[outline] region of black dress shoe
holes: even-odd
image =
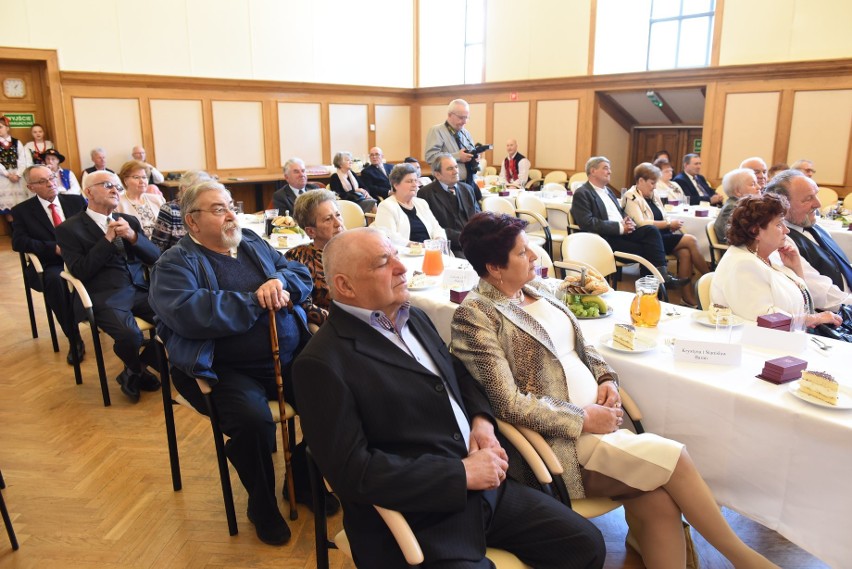
[[[156,391],[161,387],[161,382],[157,377],[146,370],[142,370],[144,371],[139,375],[138,386],[140,390],[151,392]]]
[[[692,282],[690,278],[679,278],[667,273],[664,277],[664,283],[666,288],[670,289],[679,288],[688,284]]]
[[[340,509],[340,502],[335,496],[324,489],[325,499],[325,510],[326,516],[331,516],[337,513]],[[297,490],[296,493],[296,502],[304,505],[313,513],[315,513],[312,494],[308,493],[302,493]],[[289,501],[289,492],[285,481],[282,493],[285,501]]]
[[[283,517],[276,509],[275,512],[266,519],[255,519],[250,510],[247,513],[249,521],[255,525],[256,534],[261,541],[269,545],[282,545],[288,542],[291,536],[291,531]]]
[[[84,342],[80,341],[77,344],[77,350],[78,361],[82,363],[85,353],[85,346]],[[66,358],[68,365],[74,365],[73,351],[73,347],[69,347],[69,351]]]
[[[124,393],[132,403],[136,403],[139,401],[140,395],[138,383],[139,381],[139,376],[133,373],[126,367],[123,372],[116,377],[116,381],[120,384],[122,393]]]

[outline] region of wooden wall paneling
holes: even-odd
[[[323,163],[328,165],[332,163],[333,153],[331,149],[329,115],[329,104],[326,102],[321,102],[321,125],[322,137],[323,159]]]
[[[789,150],[790,137],[791,133],[795,94],[792,89],[782,89],[778,109],[775,148],[770,162],[766,165],[770,167],[776,163],[786,163]]]
[[[244,175],[259,174],[267,171],[266,154],[264,142],[264,127],[263,102],[255,100],[244,100],[238,101],[213,99],[211,103],[213,124],[212,136],[217,155],[216,170],[226,177],[239,177]]]
[[[496,161],[501,154],[501,146],[498,142],[494,140],[494,102],[490,101],[484,104],[486,108],[485,117],[485,137],[481,140],[475,140],[475,142],[485,144],[491,144],[496,149],[483,153],[482,157],[489,166],[494,166]]]
[[[146,159],[156,166],[156,149],[153,137],[153,128],[150,105],[150,98],[146,95],[141,95],[139,99],[141,138],[136,144],[143,146],[146,150],[147,155]],[[132,146],[127,149],[127,160],[132,159]]]
[[[517,139],[519,152],[525,156],[529,156],[529,142],[528,138],[530,109],[532,105],[525,101],[517,102],[502,102],[494,103],[494,131],[491,139],[495,147],[494,152],[494,165],[498,167],[506,155],[505,144],[509,138]]]
[[[371,102],[367,106],[367,145],[368,149],[377,145],[376,140],[377,130],[378,128],[376,114],[376,104]],[[370,157],[366,156],[367,160]]]
[[[206,149],[208,136],[206,136],[203,106],[203,100],[149,99],[152,135],[158,154],[155,164],[162,172],[171,171],[184,171],[190,169],[208,170],[208,166]]]
[[[332,154],[344,151],[350,152],[354,158],[360,158],[366,162],[368,157],[368,120],[367,109],[368,105],[364,104],[359,105],[346,103],[342,104],[336,103],[330,103],[329,110],[330,144]]]
[[[852,119],[852,89],[816,89],[814,90],[799,90],[795,93],[793,115],[788,153],[788,163],[803,158],[809,158],[815,162],[817,171],[815,178],[820,185],[837,186],[843,185],[850,154],[848,143],[848,129]]]
[[[716,0],[715,14],[714,16],[712,38],[710,64],[711,67],[715,67],[719,66],[722,33],[724,14],[724,8],[725,0]]]
[[[847,155],[847,160],[844,183],[845,189],[841,192],[844,196],[852,193],[852,189],[848,188],[852,183],[852,156]],[[850,130],[848,148],[852,153],[852,124],[850,124]]]
[[[527,155],[533,168],[540,169],[536,166],[537,146],[537,125],[538,103],[538,99],[532,98],[529,103],[528,135],[527,150]]]
[[[83,155],[82,164],[84,168],[90,166],[89,152],[92,148],[103,147],[107,155],[107,166],[117,172],[126,160],[133,145],[142,139],[140,102],[138,97],[111,98],[101,97],[75,97],[73,101],[73,109],[78,125],[76,133],[79,147]]]
[[[536,168],[543,170],[573,170],[576,166],[577,147],[580,139],[580,122],[582,118],[581,100],[575,99],[540,100],[537,104],[538,108],[536,118]]]
[[[217,168],[217,156],[216,147],[214,141],[214,133],[213,112],[212,101],[209,96],[204,96],[202,100],[203,102],[203,115],[205,138],[205,149],[208,172],[212,174],[216,172]]]
[[[400,163],[403,159],[411,154],[411,107],[407,105],[375,105],[375,141],[372,146],[382,147],[386,161],[393,163]]]
[[[278,114],[279,160],[282,166],[290,158],[295,156],[304,160],[309,165],[329,164],[329,160],[323,160],[324,153],[322,119],[322,103],[316,102],[306,103],[277,100]]]
[[[589,28],[589,43],[588,54],[587,75],[591,76],[594,75],[594,66],[595,50],[596,32],[597,10],[597,0],[591,0]]]
[[[579,107],[577,130],[576,153],[574,172],[585,171],[585,164],[588,159],[597,153],[597,139],[595,94],[593,90],[585,90],[578,101]]]
[[[283,164],[280,157],[280,139],[278,135],[279,129],[278,123],[279,119],[277,104],[276,100],[270,98],[263,100],[263,113],[265,161],[267,168],[281,172]]]
[[[721,181],[720,170],[721,149],[725,116],[726,93],[714,82],[710,82],[706,85],[704,120],[702,136],[702,173],[714,187]],[[673,157],[675,173],[681,172],[683,153],[679,156]]]
[[[726,97],[720,157],[719,177],[739,166],[743,159],[753,156],[760,156],[766,159],[774,154],[780,99],[780,93],[775,90],[753,93],[728,93]]]

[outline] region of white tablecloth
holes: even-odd
[[[705,259],[710,260],[710,245],[706,235],[706,227],[709,222],[715,220],[720,210],[714,207],[706,208],[700,208],[700,206],[676,206],[676,211],[668,212],[664,213],[669,220],[678,220],[683,221],[681,232],[691,234],[696,238],[699,250]],[[695,213],[696,209],[708,209],[708,217],[697,217]]]
[[[852,231],[840,228],[836,229],[832,229],[826,228],[833,239],[846,255],[849,260],[852,261]]]
[[[795,355],[810,362],[810,368],[832,372],[844,386],[852,386],[852,374],[847,370],[852,357],[852,345],[828,340],[834,347],[827,354],[810,346],[803,354],[787,354],[745,345],[741,366],[723,366],[677,362],[663,340],[668,337],[715,341],[716,331],[690,320],[691,309],[676,307],[681,316],[665,314],[658,328],[640,330],[641,335],[659,340],[660,346],[653,352],[626,354],[600,347],[600,351],[619,374],[620,379],[643,411],[646,430],[684,442],[719,503],[767,526],[833,566],[846,567],[852,557],[852,542],[849,538],[848,522],[852,506],[852,493],[846,489],[852,479],[852,411],[824,409],[804,402],[787,392],[787,385],[776,386],[756,378],[766,360],[785,355]],[[449,292],[438,287],[412,294],[412,303],[428,312],[444,340],[448,342],[451,321],[456,305],[449,302]],[[629,322],[628,307],[633,295],[626,292],[611,292],[603,297],[615,308],[613,317],[581,322],[587,340],[597,344],[601,336],[611,333],[614,322]],[[743,327],[733,329],[732,342],[740,342]]]

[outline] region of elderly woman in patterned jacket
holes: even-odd
[[[623,501],[647,567],[685,567],[686,549],[681,514],[737,568],[777,567],[742,542],[724,520],[710,491],[682,444],[649,433],[638,435],[620,427],[623,421],[617,374],[585,339],[573,314],[534,277],[535,254],[528,246],[523,220],[484,211],[471,219],[460,238],[465,255],[481,279],[454,314],[451,349],[486,390],[497,417],[515,425],[525,426],[542,434],[561,461],[564,471],[563,478],[571,498],[612,497]]]

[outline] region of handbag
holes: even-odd
[[[842,305],[837,313],[843,319],[839,326],[833,327],[826,324],[821,324],[812,330],[814,334],[820,336],[848,342],[852,342],[852,306],[848,305]]]

